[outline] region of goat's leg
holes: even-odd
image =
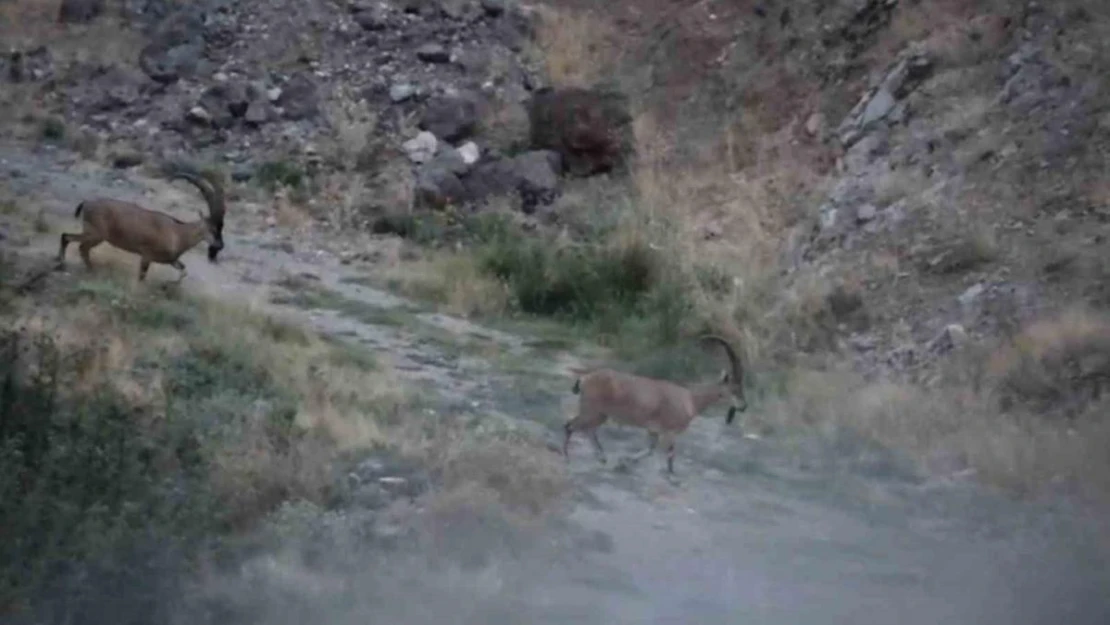
[[[87,269],[91,270],[93,268],[90,255],[91,250],[102,242],[102,239],[94,238],[89,238],[88,235],[81,235],[78,237],[71,237],[74,239],[80,238],[79,250],[83,261]]]
[[[144,280],[149,269],[151,262],[148,258],[143,257],[140,261],[138,280],[141,282]]]
[[[77,239],[82,236],[79,234],[62,233],[60,237],[59,251],[57,257],[57,262],[60,267],[65,265],[65,255],[68,245],[73,239]]]
[[[673,467],[675,454],[675,436],[671,433],[664,433],[662,437],[667,456],[667,472],[673,475],[674,473]]]
[[[596,456],[599,462],[603,465],[607,464],[607,459],[598,437],[598,430],[601,423],[599,423],[589,430],[591,441],[594,447]]]
[[[576,431],[590,431],[596,445],[599,445],[596,440],[596,428],[602,424],[606,418],[604,415],[597,415],[580,410],[577,416],[566,423],[564,427],[565,433],[563,452],[565,458],[569,460],[569,444],[572,434]]]
[[[179,283],[187,276],[187,271],[184,264],[178,260],[169,264],[180,272],[179,276],[175,282]]]
[[[637,462],[650,455],[656,450],[659,442],[659,433],[652,431],[648,431],[649,440],[649,444],[647,448],[629,457],[627,461]]]

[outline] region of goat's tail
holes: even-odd
[[[83,211],[85,202],[82,202],[77,205],[74,215],[75,218],[80,216],[81,212]]]

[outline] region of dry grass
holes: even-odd
[[[429,253],[417,260],[394,265],[381,272],[382,279],[401,294],[418,300],[436,302],[441,312],[464,317],[485,316],[496,316],[508,311],[509,293],[505,285],[480,270],[476,260],[472,255],[458,252]]]
[[[972,476],[984,483],[1018,494],[1035,494],[1049,487],[1062,487],[1102,502],[1110,502],[1110,460],[1104,451],[1110,443],[1110,422],[1094,418],[1068,427],[1033,415],[1001,411],[992,393],[965,386],[931,389],[888,381],[869,383],[848,372],[796,371],[783,397],[771,401],[750,426],[754,429],[821,431],[831,436],[840,431],[850,432],[890,449],[910,455],[924,474],[937,477]],[[1105,414],[1107,404],[1089,406],[1092,414]]]
[[[615,66],[621,49],[615,28],[604,15],[592,12],[564,11],[548,5],[541,5],[536,8],[540,18],[537,33],[537,43],[549,80],[557,87],[589,87],[608,77]]]

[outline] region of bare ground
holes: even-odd
[[[727,427],[713,409],[679,441],[678,480],[666,480],[658,455],[626,471],[598,465],[583,439],[572,445],[573,496],[567,514],[532,532],[516,533],[493,523],[448,525],[443,541],[380,554],[367,545],[337,543],[330,556],[309,561],[286,552],[264,554],[223,585],[254,623],[410,623],[539,623],[543,622],[636,623],[746,622],[753,623],[1110,623],[1110,557],[1094,520],[1063,502],[1015,502],[959,480],[921,481],[894,456],[850,440],[804,444],[744,437],[743,427]],[[359,272],[329,253],[283,248],[274,237],[247,228],[231,212],[220,265],[208,265],[201,250],[188,253],[185,288],[248,300],[325,334],[365,346],[394,367],[400,377],[451,413],[493,414],[554,445],[561,441],[561,424],[573,408],[572,381],[562,370],[575,356],[534,348],[529,340],[458,319],[425,313],[395,296],[355,283]],[[7,144],[0,146],[0,178],[23,207],[44,207],[48,221],[73,224],[72,210],[82,198],[103,194],[128,199],[179,197],[189,207],[188,192],[126,174],[67,162],[59,153]],[[611,428],[601,434],[611,459],[638,449],[645,442],[643,434]],[[307,308],[293,298],[304,283],[342,305]],[[42,234],[24,248],[47,256],[55,251],[56,235]],[[186,612],[182,622],[229,622],[227,615]],[[148,289],[174,277],[171,269],[152,269]],[[68,270],[79,277],[84,270],[73,251]],[[267,289],[286,296],[287,303],[272,302]]]

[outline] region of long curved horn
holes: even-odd
[[[732,371],[732,383],[736,385],[742,385],[743,369],[739,359],[732,346],[724,339],[715,335],[706,335],[700,338],[702,341],[719,343],[725,351],[730,363]]]
[[[224,194],[221,185],[214,183],[206,177],[179,168],[175,168],[169,171],[169,179],[183,179],[195,185],[203,196],[208,206],[210,218],[217,224],[222,225],[226,209]]]

